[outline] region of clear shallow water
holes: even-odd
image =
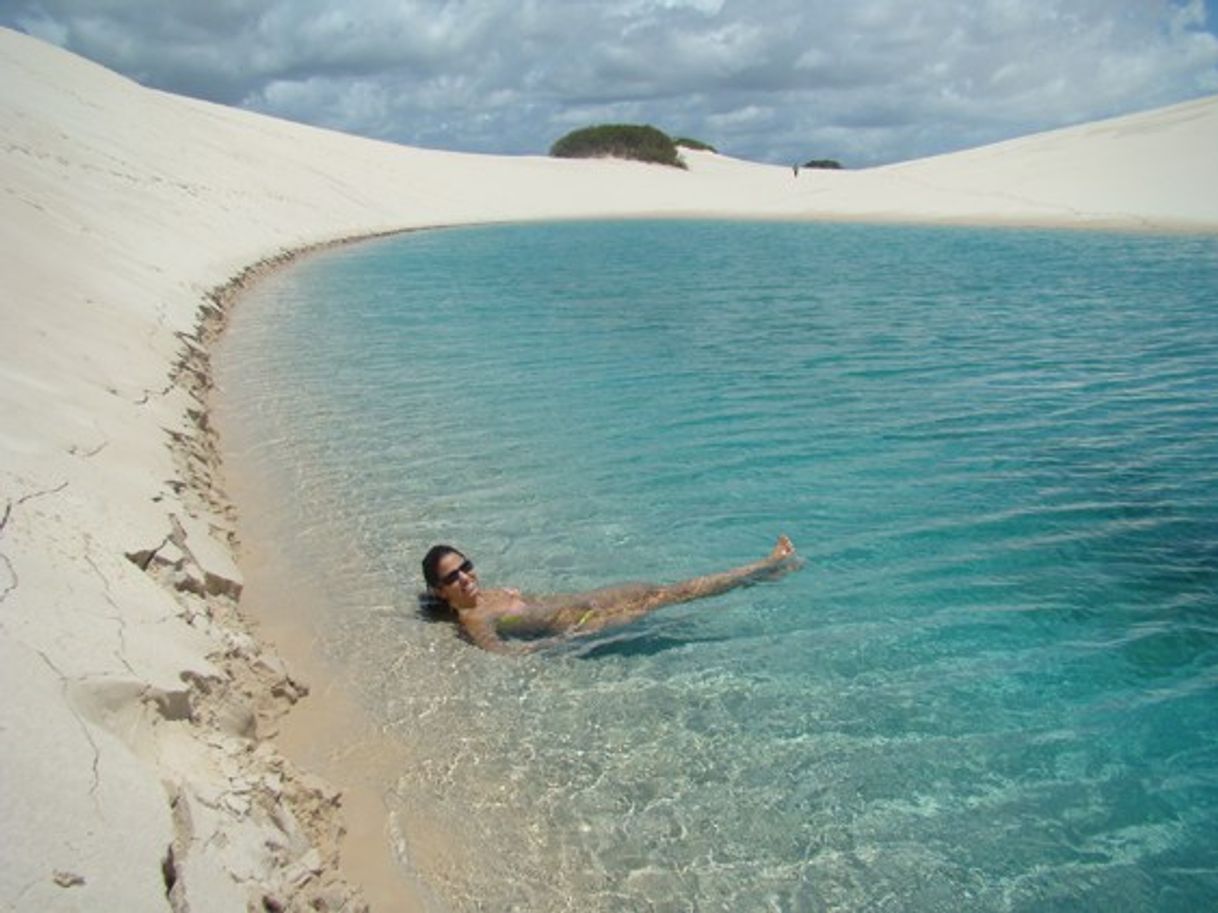
[[[1199,238],[781,224],[637,222],[491,227],[416,234],[316,255],[265,282],[238,310],[221,374],[240,428],[235,459],[265,486],[295,562],[314,577],[327,649],[378,721],[410,742],[417,762],[386,786],[405,864],[425,872],[454,910],[1204,910],[1218,902],[1218,327],[1218,240]],[[432,541],[455,542],[477,560],[485,584],[567,592],[630,579],[670,580],[758,558],[780,531],[792,535],[808,567],[783,581],[664,611],[616,637],[521,661],[483,654],[415,613],[419,556]]]

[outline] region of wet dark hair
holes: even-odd
[[[453,622],[457,620],[455,612],[447,602],[430,590],[424,590],[417,594],[417,604],[418,612],[422,619],[429,622]]]
[[[438,579],[437,569],[441,560],[449,554],[458,554],[463,560],[467,558],[461,551],[449,545],[437,544],[428,551],[422,560],[422,569],[424,580],[428,588],[433,591],[437,589]]]

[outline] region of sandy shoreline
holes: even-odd
[[[0,712],[0,800],[4,813],[0,903],[11,909],[233,910],[272,909],[355,910],[364,903],[336,867],[341,798],[335,788],[293,768],[267,736],[306,689],[254,635],[242,615],[243,577],[234,563],[235,516],[222,487],[211,419],[209,349],[233,301],[258,275],[318,246],[428,226],[543,219],[654,216],[863,220],[1218,232],[1218,97],[910,164],[854,173],[814,174],[691,152],[688,173],[624,162],[466,155],[405,148],[317,130],[155,92],[26,36],[0,29],[0,119],[6,140],[0,159],[4,338],[0,371],[0,675],[10,697]]]
[[[310,620],[314,612],[324,610],[324,601],[307,586],[299,586],[300,574],[286,564],[275,534],[250,522],[250,503],[258,501],[254,515],[269,515],[274,509],[253,485],[243,485],[226,461],[225,483],[236,504],[242,505],[241,542],[234,546],[243,577],[242,609],[255,620],[255,632],[310,688],[309,699],[293,706],[292,712],[275,719],[274,743],[303,770],[319,773],[341,791],[341,808],[336,808],[337,854],[328,858],[328,871],[359,887],[359,895],[352,894],[352,909],[364,900],[373,910],[412,913],[446,909],[415,873],[405,870],[394,854],[392,829],[379,788],[391,779],[388,773],[411,761],[404,747],[385,736],[340,684],[319,654]],[[389,232],[328,242],[290,252],[246,270],[226,287],[220,298],[209,349],[213,352],[229,329],[229,319],[244,294],[272,272],[321,251],[402,233]],[[214,423],[216,397],[224,395],[210,383],[206,412]],[[208,378],[214,385],[216,372],[208,370]]]

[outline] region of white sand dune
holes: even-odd
[[[228,545],[232,522],[214,485],[215,461],[205,411],[207,373],[200,319],[215,306],[208,294],[252,264],[321,241],[413,227],[502,220],[638,215],[891,220],[1218,231],[1218,97],[927,160],[860,172],[801,172],[691,151],[688,172],[627,162],[467,155],[407,148],[328,132],[148,90],[95,65],[17,33],[0,30],[0,283],[0,675],[5,699],[0,707],[0,906],[13,910],[242,911],[248,902],[337,910],[348,894],[333,872],[332,792],[293,772],[258,733],[300,687],[242,628],[234,607],[241,583]]]

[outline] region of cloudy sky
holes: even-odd
[[[697,137],[741,158],[784,164],[814,158],[835,158],[852,167],[892,162],[1218,93],[1218,0],[443,0],[0,0],[0,22],[90,57],[149,86],[382,139],[443,149],[509,153],[545,153],[554,140],[573,128],[601,122],[651,123],[674,135]]]

